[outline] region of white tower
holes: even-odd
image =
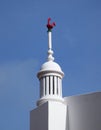
[[[50,24],[50,20],[51,20],[49,17],[47,26],[48,30],[48,57],[46,62],[42,65],[40,70],[37,75],[38,79],[39,77],[40,85],[40,98],[37,102],[37,108],[31,111],[30,118],[30,130],[67,130],[65,129],[66,127],[66,104],[64,103],[64,99],[62,96],[62,79],[64,75],[63,71],[62,71],[60,66],[55,62],[54,61],[53,53],[52,48],[52,29],[55,25],[55,23]]]
[[[62,93],[62,79],[64,75],[64,73],[62,71],[60,66],[55,62],[54,61],[52,46],[52,29],[54,25],[55,27],[55,23],[50,24],[49,21],[50,23],[50,19],[49,17],[47,26],[48,30],[48,55],[47,62],[46,62],[42,65],[40,70],[37,75],[39,79],[40,83],[40,98],[37,103],[38,106],[50,100],[58,101],[63,102]]]

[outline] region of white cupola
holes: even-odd
[[[48,25],[47,23],[48,32],[47,30],[48,36],[48,57],[46,62],[42,65],[40,70],[37,75],[38,78],[40,82],[40,98],[37,102],[37,104],[38,106],[48,101],[50,101],[50,100],[63,102],[64,101],[62,97],[62,79],[64,75],[63,70],[62,72],[60,65],[55,62],[54,61],[52,46],[52,29],[55,25],[55,23],[50,24],[50,20],[52,19],[48,18]]]

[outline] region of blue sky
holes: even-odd
[[[55,61],[60,64],[65,74],[63,81],[63,95],[68,96],[81,94],[98,91],[101,91],[101,0],[56,0],[52,1],[46,0],[40,1],[42,0],[1,0],[0,3],[0,130],[29,130],[29,113],[36,105],[36,101],[39,96],[39,82],[36,75],[40,68],[41,64],[45,62],[47,57],[47,50],[48,46],[47,39],[47,30],[46,28],[47,18],[50,17],[56,22],[56,26],[53,30],[53,46]]]

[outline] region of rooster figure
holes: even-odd
[[[55,26],[56,26],[55,22],[51,23],[50,24],[51,18],[48,18],[48,23],[47,24],[48,32],[50,30]]]

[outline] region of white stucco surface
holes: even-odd
[[[101,92],[97,92],[89,94],[88,94],[77,96],[66,97],[65,99],[67,106],[67,112],[68,114],[67,119],[68,117],[67,125],[68,123],[67,128],[68,130],[101,130]]]
[[[96,92],[94,93],[88,94],[76,96],[66,97],[64,98],[65,102],[64,103],[56,101],[48,101],[45,103],[39,106],[35,109],[31,111],[30,116],[30,130],[101,130],[101,92]]]
[[[35,109],[31,111],[30,116],[30,130],[65,130],[66,124],[66,105],[60,102],[53,101],[49,101],[41,105]]]
[[[47,130],[65,130],[66,128],[66,112],[67,108],[66,110],[66,105],[60,102],[50,101],[49,104],[49,112],[48,110],[49,114],[48,116],[49,122],[49,129]]]
[[[38,107],[30,112],[30,130],[48,130],[48,103],[46,103]]]

